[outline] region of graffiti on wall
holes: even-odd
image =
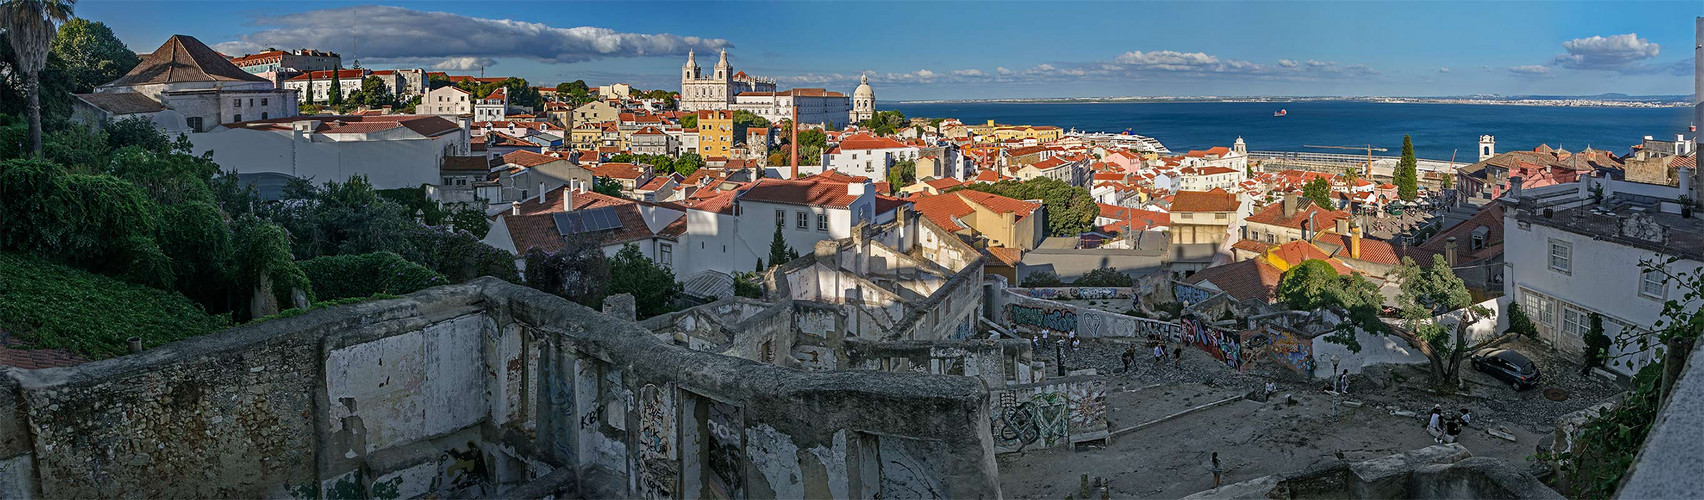
[[[1131,288],[1113,287],[1050,287],[1046,288],[1008,288],[1007,290],[1012,293],[1033,298],[1051,300],[1067,300],[1071,299],[1098,300],[1131,297],[1135,295],[1135,290]]]
[[[710,497],[718,499],[743,499],[745,495],[743,464],[743,446],[742,437],[743,419],[742,410],[739,406],[712,400],[709,405],[709,415],[706,421],[709,438],[708,458],[706,465],[708,472]]]
[[[453,448],[446,450],[439,456],[438,465],[439,473],[432,486],[432,490],[446,493],[452,497],[470,496],[481,497],[488,495],[485,487],[489,474],[483,452],[473,441],[467,441],[465,448]]]
[[[1255,331],[1245,332],[1242,336],[1243,365],[1245,369],[1259,360],[1268,359],[1290,370],[1304,374],[1311,373],[1313,369],[1313,352],[1312,339],[1299,336],[1289,332],[1272,328],[1265,328]]]
[[[956,325],[955,331],[951,336],[952,339],[959,340],[970,338],[974,333],[973,323],[974,323],[976,316],[968,316],[966,320]]]
[[[1069,332],[1077,330],[1077,313],[1074,309],[1051,307],[1040,307],[1013,303],[1008,306],[1008,317],[1009,323],[1016,327],[1026,327],[1032,329],[1045,329],[1060,332]]]
[[[1102,438],[1108,433],[1108,422],[1106,414],[1106,391],[1104,385],[1085,383],[1072,384],[1067,392],[1068,398],[1069,434],[1072,442]]]
[[[1176,300],[1186,305],[1190,305],[1202,302],[1214,295],[1214,292],[1206,289],[1183,283],[1173,283],[1173,292]]]
[[[1197,319],[1187,317],[1180,320],[1182,326],[1184,343],[1195,346],[1234,369],[1240,368],[1242,359],[1241,347],[1237,336],[1223,332],[1204,323]]]
[[[648,383],[639,391],[637,405],[639,421],[637,438],[639,447],[635,467],[638,474],[637,482],[640,496],[644,498],[671,498],[677,489],[680,466],[677,458],[675,397],[671,385],[660,387]]]
[[[1095,299],[1095,300],[1116,298],[1121,290],[1113,288],[1096,287],[1094,288],[1085,287],[1076,289],[1077,297],[1081,299]]]
[[[1035,387],[997,391],[991,401],[990,422],[997,452],[1003,453],[1017,451],[1032,447],[1050,447],[1073,441],[1105,437],[1108,427],[1106,416],[1105,389],[1103,384],[1082,382],[1066,384],[1054,384]]]
[[[1144,338],[1154,335],[1167,339],[1175,341],[1180,339],[1182,330],[1179,324],[1143,318],[1131,318],[1134,324],[1133,331],[1133,336],[1140,338]]]

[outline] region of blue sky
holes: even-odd
[[[1690,94],[1694,16],[1704,15],[1704,2],[1570,2],[1566,3],[1328,2],[1053,3],[1047,2],[908,3],[780,2],[776,3],[412,2],[382,4],[339,2],[111,2],[86,0],[76,5],[79,16],[107,23],[133,50],[150,51],[172,33],[190,34],[228,53],[306,46],[359,56],[365,67],[433,67],[457,73],[523,77],[544,85],[581,78],[592,84],[626,82],[642,88],[677,88],[685,51],[695,48],[706,71],[715,61],[715,49],[729,47],[735,69],[779,79],[783,87],[821,87],[848,92],[868,73],[880,99],[1169,95],[1298,95],[1629,94]]]

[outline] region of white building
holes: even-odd
[[[473,96],[467,91],[452,85],[442,87],[428,91],[416,107],[416,113],[443,116],[461,116],[473,114]]]
[[[720,59],[710,74],[704,74],[696,63],[694,53],[690,52],[687,62],[683,65],[679,109],[688,112],[704,110],[730,110],[735,101],[735,96],[745,92],[773,92],[777,89],[773,80],[753,77],[741,72],[735,72],[728,60],[726,49],[720,52]]]
[[[904,202],[886,202],[878,198],[870,181],[849,182],[820,176],[803,179],[789,180],[767,178],[729,189],[703,188],[681,204],[688,207],[686,232],[680,242],[694,257],[681,263],[676,276],[690,276],[707,269],[727,273],[750,271],[757,268],[760,258],[768,266],[770,246],[778,224],[788,247],[801,254],[810,253],[818,241],[849,237],[857,224],[866,221],[878,223],[895,219],[895,210]]]
[[[478,121],[497,121],[504,120],[508,113],[508,102],[506,88],[499,87],[483,98],[475,100],[473,106],[473,120]]]
[[[824,169],[833,170],[850,175],[880,179],[885,179],[889,168],[898,162],[917,159],[920,152],[919,148],[888,138],[860,134],[845,136],[838,145],[824,153],[820,167],[800,166],[801,173],[811,174],[820,172]]]
[[[1592,312],[1602,316],[1605,333],[1613,339],[1629,329],[1648,331],[1668,300],[1681,299],[1683,291],[1664,281],[1662,274],[1642,272],[1640,262],[1680,259],[1667,267],[1670,273],[1694,273],[1704,264],[1704,221],[1680,216],[1680,205],[1672,201],[1690,190],[1691,173],[1683,167],[1678,187],[1589,178],[1579,182],[1522,190],[1517,181],[1499,203],[1505,203],[1504,242],[1505,289],[1537,325],[1540,339],[1566,354],[1581,353]],[[1635,367],[1610,366],[1615,372],[1631,375],[1637,367],[1656,359],[1656,351],[1628,354]],[[1592,185],[1603,186],[1604,203],[1592,203]],[[1611,347],[1611,356],[1639,350],[1637,345]]]
[[[1218,188],[1231,191],[1246,178],[1246,171],[1222,166],[1202,166],[1200,167],[1186,167],[1179,170],[1177,181],[1178,189],[1190,191],[1206,191]]]
[[[440,183],[439,168],[445,156],[463,156],[469,153],[469,138],[464,128],[441,117],[417,115],[365,115],[279,118],[230,124],[193,137],[195,155],[213,151],[213,160],[226,170],[233,170],[242,175],[280,175],[309,180],[316,183],[345,180],[354,175],[364,175],[378,189],[411,188]]]
[[[868,83],[867,75],[860,75],[860,85],[854,90],[850,118],[853,124],[873,118],[875,110],[875,98],[872,87]]]
[[[845,94],[818,88],[802,88],[778,92],[743,92],[737,95],[731,109],[749,111],[773,123],[792,119],[795,106],[797,108],[799,123],[838,129],[846,126],[851,102]]]
[[[137,66],[117,80],[95,88],[94,93],[77,95],[72,120],[93,124],[109,119],[144,117],[169,133],[196,133],[214,130],[221,124],[296,116],[298,112],[296,92],[275,88],[271,81],[246,72],[193,37],[175,34],[152,53],[143,56]]]

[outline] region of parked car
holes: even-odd
[[[1490,349],[1474,354],[1471,359],[1473,365],[1476,370],[1486,373],[1504,382],[1509,383],[1514,390],[1518,391],[1534,387],[1540,381],[1540,374],[1536,365],[1526,356],[1516,351],[1504,349]]]

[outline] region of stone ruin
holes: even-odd
[[[989,391],[978,378],[912,372],[796,370],[676,345],[637,325],[534,290],[487,278],[392,299],[319,310],[244,326],[132,355],[65,368],[7,371],[0,397],[17,410],[0,416],[0,497],[293,497],[298,498],[529,497],[750,497],[819,498],[1000,497],[989,418]]]

